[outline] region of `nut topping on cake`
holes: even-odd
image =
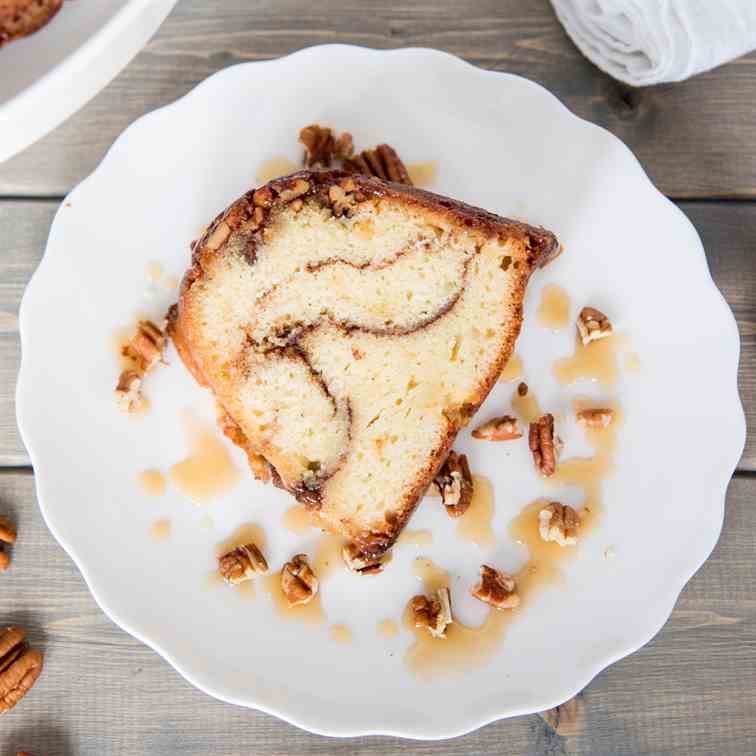
[[[345,171],[376,177],[384,180],[409,185],[413,185],[406,167],[394,149],[389,144],[381,144],[372,150],[366,150],[344,161],[343,167]]]
[[[498,609],[513,608],[519,605],[520,598],[516,591],[516,584],[514,579],[502,571],[486,565],[480,565],[480,580],[473,588],[471,592],[474,597]]]
[[[249,543],[240,546],[218,558],[218,569],[225,582],[234,585],[251,579],[256,573],[263,574],[268,571],[268,564],[258,547],[253,543]]]
[[[607,316],[597,309],[590,307],[584,307],[580,313],[577,322],[577,329],[583,344],[586,345],[593,341],[609,336],[613,333],[613,327]]]
[[[579,423],[587,427],[596,428],[605,428],[609,426],[613,420],[614,412],[611,408],[597,408],[593,409],[584,409],[577,412],[577,419]]]
[[[573,545],[577,544],[577,536],[580,523],[580,519],[577,513],[572,507],[555,502],[551,502],[539,512],[539,532],[542,540],[548,542],[552,541],[557,543],[561,546]]]
[[[305,554],[298,554],[285,564],[281,572],[281,587],[290,607],[309,603],[317,594],[319,587],[319,581],[311,569]]]
[[[453,517],[458,517],[464,514],[470,506],[473,493],[473,480],[466,456],[450,451],[446,460],[437,474],[434,481],[440,492],[442,500],[448,514]]]
[[[477,439],[493,441],[501,441],[517,439],[522,437],[522,433],[519,428],[517,419],[510,416],[502,416],[504,417],[495,418],[485,423],[472,431],[472,436]]]
[[[387,560],[385,555],[379,558],[372,557],[363,553],[355,543],[346,543],[342,549],[342,556],[346,565],[351,572],[362,575],[370,575],[377,574],[383,571],[384,565]]]
[[[554,433],[554,419],[550,413],[542,416],[536,421],[529,425],[529,444],[536,467],[543,476],[548,477],[554,474],[561,445],[561,441]]]
[[[445,638],[447,626],[453,622],[449,589],[445,587],[434,591],[432,598],[422,595],[417,595],[411,600],[410,605],[415,626],[420,628],[424,628],[433,636],[437,638]]]

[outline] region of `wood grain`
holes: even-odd
[[[239,756],[243,754],[433,754],[439,756],[476,753],[541,754],[610,754],[626,756],[669,754],[739,756],[756,751],[756,689],[752,684],[756,663],[756,510],[756,476],[734,479],[729,492],[726,519],[720,542],[709,560],[686,587],[668,624],[648,646],[600,674],[581,695],[569,718],[563,718],[557,733],[536,714],[496,723],[462,738],[440,743],[408,743],[394,738],[326,739],[308,734],[266,715],[220,703],[192,688],[156,654],[114,626],[95,605],[75,567],[48,532],[36,507],[31,473],[0,472],[0,513],[13,515],[20,528],[11,571],[1,576],[1,622],[23,625],[46,654],[45,669],[32,693],[0,721],[0,754],[24,748],[40,756],[106,756],[110,754],[208,756]]]
[[[756,255],[756,203],[684,203],[680,205],[701,233],[713,276],[736,316],[742,340],[742,347],[739,380],[741,396],[746,412],[749,427],[756,428]],[[15,380],[19,365],[18,308],[23,289],[41,258],[52,218],[57,208],[56,201],[28,201],[0,202],[0,238],[14,240],[0,257],[0,465],[27,465],[30,461],[16,429],[14,400]],[[741,470],[756,470],[756,435],[750,433],[740,465]],[[670,281],[670,288],[674,287],[678,282]]]
[[[150,43],[106,89],[56,131],[0,167],[0,195],[63,195],[93,170],[113,141],[134,119],[185,94],[205,77],[234,63],[272,58],[318,43],[349,43],[384,49],[408,46],[428,46],[448,51],[484,68],[521,74],[546,86],[577,114],[603,125],[622,139],[634,150],[654,181],[665,193],[677,197],[756,197],[756,144],[753,139],[753,102],[756,95],[756,53],[680,84],[633,90],[604,75],[579,53],[556,20],[548,0],[439,0],[405,3],[390,0],[322,0],[316,4],[297,0],[182,0]]]

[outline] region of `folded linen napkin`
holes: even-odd
[[[633,86],[639,86],[682,80],[733,59],[756,48],[756,0],[551,0],[557,14],[569,35],[584,55],[610,75]]]

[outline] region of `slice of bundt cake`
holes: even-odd
[[[0,46],[7,42],[33,33],[49,22],[62,6],[63,0],[0,0]]]
[[[393,543],[444,460],[457,433],[484,400],[511,353],[521,325],[523,296],[531,271],[557,254],[558,244],[553,234],[427,192],[363,176],[332,172],[300,172],[247,193],[216,218],[194,247],[192,266],[183,279],[178,306],[172,309],[170,329],[183,360],[202,384],[209,386],[238,430],[234,436],[253,458],[267,459],[274,481],[307,505],[320,526],[347,536],[366,554],[379,555]]]

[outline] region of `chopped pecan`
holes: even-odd
[[[356,200],[353,193],[348,193],[345,189],[338,185],[332,185],[329,189],[328,196],[333,212],[336,217],[340,217],[343,215],[349,216],[356,205]]]
[[[8,519],[0,515],[0,541],[12,544],[16,542],[17,532],[15,525]]]
[[[299,140],[305,148],[304,165],[309,168],[316,167],[329,168],[334,158],[343,160],[349,158],[353,151],[353,142],[351,134],[346,132],[335,138],[332,129],[317,124],[313,124],[301,129],[299,136]]]
[[[116,402],[120,409],[125,412],[136,412],[143,408],[144,404],[144,398],[141,392],[142,379],[138,371],[131,369],[122,371],[115,389]]]
[[[477,439],[493,441],[501,441],[517,439],[523,437],[519,428],[517,419],[510,416],[503,416],[490,420],[472,431],[472,436]]]
[[[536,467],[543,476],[548,477],[554,474],[561,445],[561,440],[554,434],[554,419],[550,413],[542,416],[536,421],[529,425],[529,444]]]
[[[383,571],[385,564],[388,560],[386,555],[377,558],[369,555],[364,552],[354,543],[346,543],[342,549],[342,556],[346,565],[350,571],[362,575],[370,575],[377,574]]]
[[[543,541],[553,541],[562,546],[573,545],[577,544],[577,536],[580,523],[580,519],[577,513],[572,507],[555,502],[551,502],[539,512],[539,532]]]
[[[522,397],[527,396],[529,389],[528,385],[524,382],[519,382],[517,389],[517,394]]]
[[[319,584],[318,580],[308,563],[307,556],[303,554],[298,554],[285,564],[281,572],[281,586],[289,606],[294,606],[309,603],[318,592]]]
[[[473,481],[471,472],[465,455],[450,451],[446,460],[435,477],[434,481],[440,492],[442,500],[448,514],[453,517],[458,517],[464,514],[469,507],[472,500],[473,490]]]
[[[586,345],[593,341],[609,336],[613,333],[613,327],[607,316],[597,309],[590,307],[584,307],[579,314],[577,322],[577,329],[583,344]]]
[[[372,150],[366,150],[344,161],[343,167],[344,171],[372,176],[385,180],[408,185],[412,184],[409,174],[404,164],[394,149],[386,144],[381,144]]]
[[[416,627],[425,628],[433,636],[437,638],[445,638],[447,626],[453,622],[449,589],[445,587],[435,591],[431,599],[424,595],[417,595],[411,600],[410,607]]]
[[[577,411],[577,418],[578,422],[588,427],[597,428],[605,428],[609,426],[613,420],[614,412],[611,408],[596,408],[592,409],[585,409]]]
[[[298,177],[290,186],[281,190],[278,195],[279,200],[286,203],[295,200],[309,191],[311,187],[309,182]]]
[[[143,376],[156,365],[163,357],[163,352],[166,342],[166,334],[150,320],[142,320],[138,323],[136,332],[126,345],[122,346],[122,354],[131,360],[133,367],[123,370],[119,377],[115,390],[116,401],[119,407],[126,412],[134,412],[142,409],[145,405],[141,390]]]
[[[136,333],[123,348],[123,354],[133,360],[138,371],[143,375],[158,363],[163,358],[163,351],[166,341],[166,337],[163,331],[150,320],[142,320],[138,322]]]
[[[516,591],[516,584],[514,579],[502,571],[486,565],[480,565],[480,580],[473,588],[471,592],[474,597],[498,609],[513,608],[519,605],[520,598]]]
[[[258,547],[253,543],[249,543],[240,546],[218,558],[218,569],[225,582],[234,585],[251,579],[257,573],[263,574],[268,571],[268,564]]]
[[[26,634],[21,628],[9,627],[0,634],[0,714],[13,708],[30,689],[34,684],[42,669],[43,663],[43,656],[41,652],[29,648],[25,640]]]

